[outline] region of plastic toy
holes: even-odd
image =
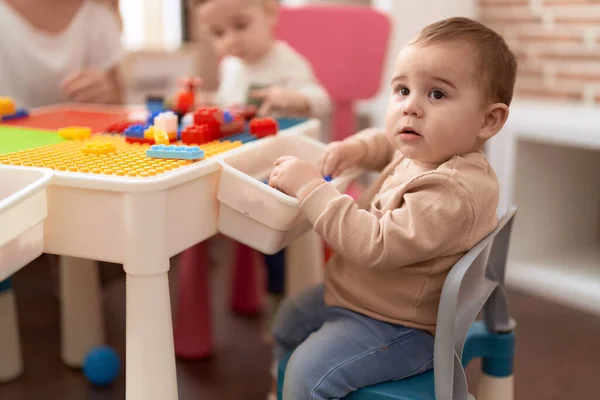
[[[12,98],[8,97],[0,97],[0,117],[2,117],[5,115],[11,115],[16,113],[16,107]]]
[[[275,135],[278,131],[278,124],[275,119],[266,117],[267,118],[255,118],[250,121],[250,132],[255,135],[259,138],[262,138],[271,135]]]
[[[120,361],[118,355],[115,350],[108,346],[102,346],[92,349],[87,355],[83,364],[83,373],[87,380],[91,383],[98,386],[106,386],[112,383],[118,376],[120,368]]]
[[[161,113],[154,118],[154,127],[167,133],[170,140],[174,141],[177,137],[178,125],[178,117],[171,111]]]
[[[204,124],[200,125],[192,125],[187,127],[182,131],[181,138],[182,142],[186,144],[196,144],[198,145],[210,142],[219,139],[220,133],[218,125],[208,124]]]
[[[116,151],[116,147],[113,143],[107,142],[90,142],[85,145],[82,149],[83,154],[96,154],[94,155],[108,154]]]
[[[12,114],[4,115],[1,117],[2,121],[8,121],[18,119],[25,118],[29,116],[29,114],[28,110],[24,109],[18,109]]]
[[[144,133],[146,129],[146,125],[140,124],[135,124],[128,126],[124,131],[126,137],[131,137],[144,139]]]
[[[181,116],[192,110],[195,104],[195,91],[200,84],[202,79],[197,78],[193,78],[189,77],[180,81],[182,88],[175,98],[173,106],[174,111]]]
[[[146,151],[146,156],[154,158],[176,159],[189,160],[193,160],[202,159],[204,156],[204,151],[198,146],[182,146],[172,145],[168,146],[164,145],[154,145]]]
[[[90,138],[91,134],[91,129],[87,127],[81,127],[73,126],[71,127],[66,127],[58,130],[59,135],[64,138],[69,140],[76,139],[86,139]]]
[[[164,109],[164,98],[160,96],[149,96],[146,100],[146,107],[149,113],[152,114],[158,112],[162,112]]]
[[[118,134],[124,133],[126,129],[133,125],[137,125],[140,124],[139,122],[125,121],[121,122],[119,122],[108,125],[104,130],[107,133],[120,133]]]
[[[38,148],[0,155],[0,164],[49,168],[59,171],[77,172],[107,175],[135,177],[152,177],[188,165],[193,162],[188,160],[160,159],[148,158],[145,153],[148,145],[139,145],[133,146],[124,141],[122,136],[98,134],[92,139],[73,141],[67,141]],[[92,157],[82,153],[82,148],[92,142],[113,143],[117,151],[101,157]],[[217,147],[207,146],[215,155],[230,148],[231,142]]]

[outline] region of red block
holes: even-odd
[[[194,112],[194,123],[197,125],[206,124],[206,123],[210,124],[219,123],[218,115],[221,111],[215,107],[210,108],[201,108]]]
[[[212,141],[220,139],[220,129],[218,123],[205,123],[198,125],[194,125],[186,127],[182,133],[181,138],[182,142],[186,144],[196,144],[200,145]]]
[[[272,118],[264,117],[266,118],[255,118],[250,121],[250,133],[260,138],[277,134],[278,130],[278,125],[277,121]]]
[[[136,144],[134,143],[143,144],[155,144],[155,140],[153,139],[147,139],[143,138],[133,137],[126,136],[125,139],[127,143]]]
[[[122,121],[124,122],[119,122],[110,124],[104,131],[104,132],[113,133],[122,133],[130,126],[140,122],[128,121]]]

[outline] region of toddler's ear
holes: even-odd
[[[279,14],[279,10],[280,6],[278,0],[263,0],[263,6],[265,7],[265,11],[267,15],[272,22],[273,26],[277,23]]]
[[[507,105],[503,103],[494,103],[487,107],[478,136],[482,141],[486,141],[498,133],[505,123],[509,114],[509,109]]]

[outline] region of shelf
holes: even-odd
[[[573,249],[559,253],[547,254],[543,257],[533,259],[511,260],[508,265],[506,280],[508,287],[552,300],[565,305],[586,311],[600,316],[600,242],[597,246],[588,246],[577,250]]]
[[[515,138],[560,145],[592,149],[600,149],[600,108],[577,105],[520,101],[514,103],[511,107],[511,112],[507,124],[507,128],[514,132]]]

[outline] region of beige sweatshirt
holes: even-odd
[[[497,226],[496,212],[499,193],[497,178],[482,151],[454,157],[440,165],[422,168],[395,151],[382,133],[371,131],[348,140],[361,140],[368,148],[362,167],[372,169],[383,169],[381,175],[356,203],[350,196],[341,194],[331,183],[323,184],[308,195],[301,205],[301,209],[312,223],[314,228],[335,251],[325,270],[326,304],[345,308],[379,320],[425,330],[435,334],[438,306],[444,281],[451,267],[470,249]]]

